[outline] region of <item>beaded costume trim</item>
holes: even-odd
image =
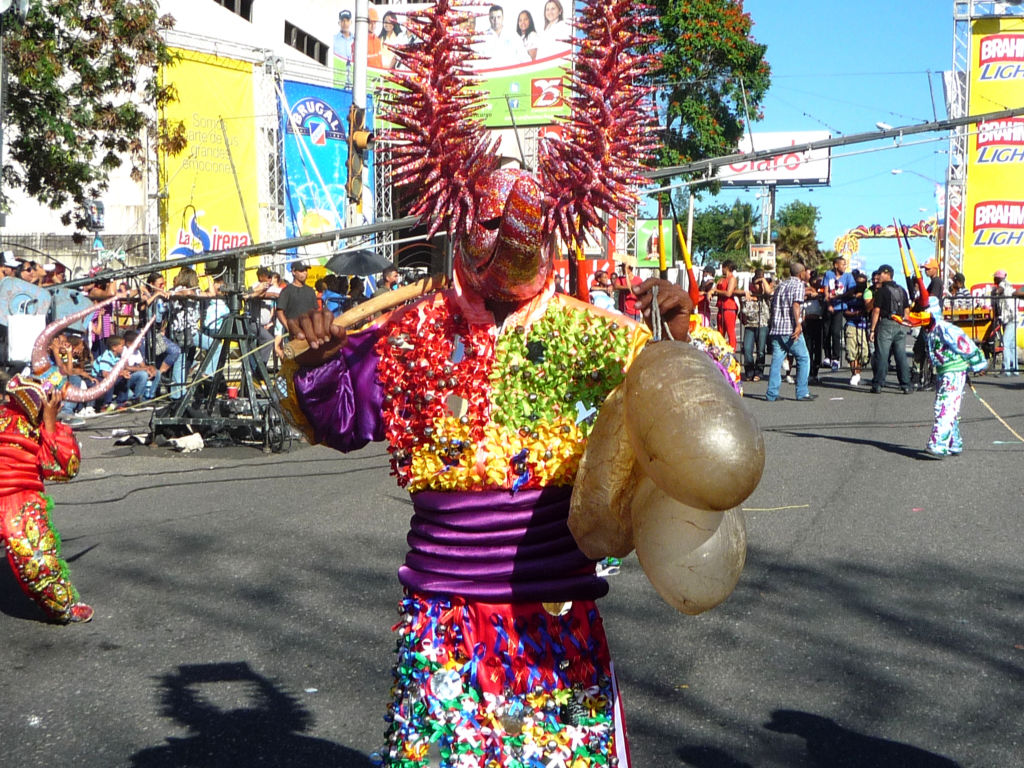
[[[610,318],[552,301],[541,316],[528,327],[470,326],[444,293],[416,305],[398,317],[378,344],[380,380],[385,383],[384,420],[394,476],[410,490],[466,490],[535,488],[572,484],[596,414],[608,394],[621,382],[635,351],[635,339],[646,330],[620,325]]]

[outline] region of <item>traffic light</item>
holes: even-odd
[[[349,116],[348,147],[348,158],[347,167],[348,175],[346,187],[348,197],[351,202],[358,203],[362,198],[362,171],[366,153],[372,146],[374,138],[372,132],[366,131],[365,120],[365,109],[353,106],[350,110]]]

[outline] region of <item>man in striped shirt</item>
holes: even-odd
[[[765,400],[774,401],[778,399],[781,382],[782,363],[788,353],[794,355],[797,363],[796,380],[796,400],[801,401],[812,401],[818,396],[809,394],[808,387],[810,360],[806,344],[802,334],[802,306],[805,295],[805,284],[801,277],[806,270],[802,263],[794,261],[789,264],[790,278],[780,283],[772,297],[769,338],[772,360]]]

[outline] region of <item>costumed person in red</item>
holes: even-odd
[[[56,421],[62,399],[60,390],[47,382],[19,375],[12,378],[7,385],[7,402],[0,407],[0,463],[4,468],[0,481],[0,530],[9,563],[21,588],[43,611],[50,620],[62,623],[91,621],[94,609],[80,601],[60,552],[60,538],[50,519],[52,501],[43,491],[43,480],[68,481],[77,474],[80,461],[79,447],[69,426]]]
[[[57,416],[65,396],[71,402],[89,402],[113,387],[127,360],[127,354],[103,381],[88,389],[67,387],[58,370],[56,384],[53,379],[54,366],[47,353],[52,339],[65,328],[104,306],[100,305],[74,314],[48,326],[33,345],[32,375],[15,375],[6,386],[7,400],[0,407],[0,533],[8,561],[21,588],[42,610],[50,620],[61,624],[91,621],[93,609],[81,600],[70,579],[67,563],[62,559],[60,537],[51,520],[52,501],[44,492],[43,480],[67,481],[76,476],[80,463],[80,449],[70,427],[57,421]],[[138,347],[138,341],[129,352]]]
[[[395,51],[402,61],[384,98],[384,120],[402,127],[377,138],[390,144],[395,182],[419,192],[412,211],[456,243],[453,285],[377,319],[370,327],[348,334],[329,312],[312,312],[289,320],[290,335],[310,346],[281,369],[290,391],[282,406],[312,441],[350,452],[372,441],[387,441],[392,472],[412,496],[414,514],[399,580],[405,589],[396,630],[400,633],[386,736],[378,763],[405,768],[496,768],[630,765],[615,674],[596,601],[609,587],[595,572],[596,559],[636,549],[656,588],[682,610],[697,613],[726,598],[740,576],[745,548],[741,516],[731,510],[754,489],[763,469],[763,441],[737,394],[739,370],[726,343],[712,331],[688,345],[692,303],[680,286],[652,278],[634,290],[641,312],[667,340],[646,347],[653,334],[645,325],[554,291],[555,231],[572,247],[603,222],[599,210],[619,216],[635,209],[642,162],[655,149],[650,90],[641,84],[654,59],[634,52],[645,43],[649,8],[629,0],[593,0],[582,4],[577,27],[584,36],[571,87],[571,112],[561,138],[542,142],[537,172],[504,168],[477,114],[483,102],[466,73],[474,40],[465,23],[471,16],[443,0],[407,18],[413,43]],[[658,490],[680,462],[654,445],[657,440],[685,450],[694,475],[685,509]],[[637,508],[641,497],[689,523],[686,542],[665,533]],[[669,405],[681,386],[691,398],[687,419]],[[694,577],[685,594],[674,592],[673,579]],[[673,546],[671,559],[651,550],[649,542]]]

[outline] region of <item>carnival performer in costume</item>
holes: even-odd
[[[0,530],[9,563],[20,586],[51,620],[62,623],[90,621],[94,609],[79,600],[78,594],[70,580],[67,565],[60,555],[60,538],[50,519],[52,501],[43,491],[43,480],[68,481],[77,474],[80,460],[79,447],[70,427],[56,421],[62,399],[60,390],[46,382],[18,375],[12,378],[7,385],[8,400],[0,409],[0,456],[4,469],[0,483]]]
[[[67,387],[64,381],[55,382],[47,375],[52,366],[46,352],[53,338],[66,327],[99,309],[91,307],[47,327],[33,346],[32,375],[15,375],[6,386],[7,401],[0,406],[0,520],[0,532],[8,561],[21,588],[43,611],[50,620],[61,624],[91,621],[93,609],[81,600],[70,579],[67,563],[62,559],[60,537],[51,520],[52,500],[43,491],[43,480],[68,481],[77,474],[80,463],[80,449],[70,427],[56,420],[64,397],[75,402],[88,402],[112,388],[127,360],[127,354],[103,381],[86,390],[76,387]]]
[[[928,303],[929,319],[926,336],[927,349],[936,375],[936,395],[934,405],[934,421],[926,452],[939,458],[950,455],[958,455],[964,450],[959,425],[959,416],[969,372],[978,373],[986,369],[988,362],[976,344],[957,326],[942,319],[941,301],[932,295]]]
[[[641,161],[654,149],[649,90],[638,85],[652,60],[631,51],[649,39],[639,32],[649,20],[646,7],[622,0],[585,3],[578,28],[583,31],[565,140],[545,143],[538,173],[501,168],[476,113],[481,100],[464,89],[473,38],[464,31],[466,15],[442,0],[430,10],[409,15],[408,26],[417,42],[396,52],[403,60],[383,118],[401,127],[389,135],[396,180],[422,192],[413,209],[457,243],[453,284],[348,335],[328,312],[313,312],[289,322],[290,334],[310,346],[284,367],[289,417],[314,441],[345,452],[386,439],[394,476],[413,496],[410,550],[398,576],[405,589],[385,747],[378,760],[389,767],[628,766],[628,750],[611,659],[596,602],[609,588],[595,573],[595,558],[628,552],[648,539],[676,542],[632,508],[640,496],[679,515],[656,484],[678,479],[660,445],[667,441],[686,454],[695,480],[683,494],[701,517],[679,555],[693,556],[700,582],[683,596],[661,573],[659,591],[684,611],[698,612],[725,598],[737,581],[745,552],[741,517],[727,512],[754,489],[763,465],[763,442],[736,394],[739,366],[710,335],[701,339],[709,355],[687,344],[692,303],[681,287],[652,279],[638,289],[642,311],[670,340],[644,347],[653,336],[646,327],[553,290],[553,232],[574,243],[600,223],[596,208],[620,215],[634,207]],[[672,401],[684,388],[690,419],[676,418]],[[570,506],[579,519],[570,531]]]

